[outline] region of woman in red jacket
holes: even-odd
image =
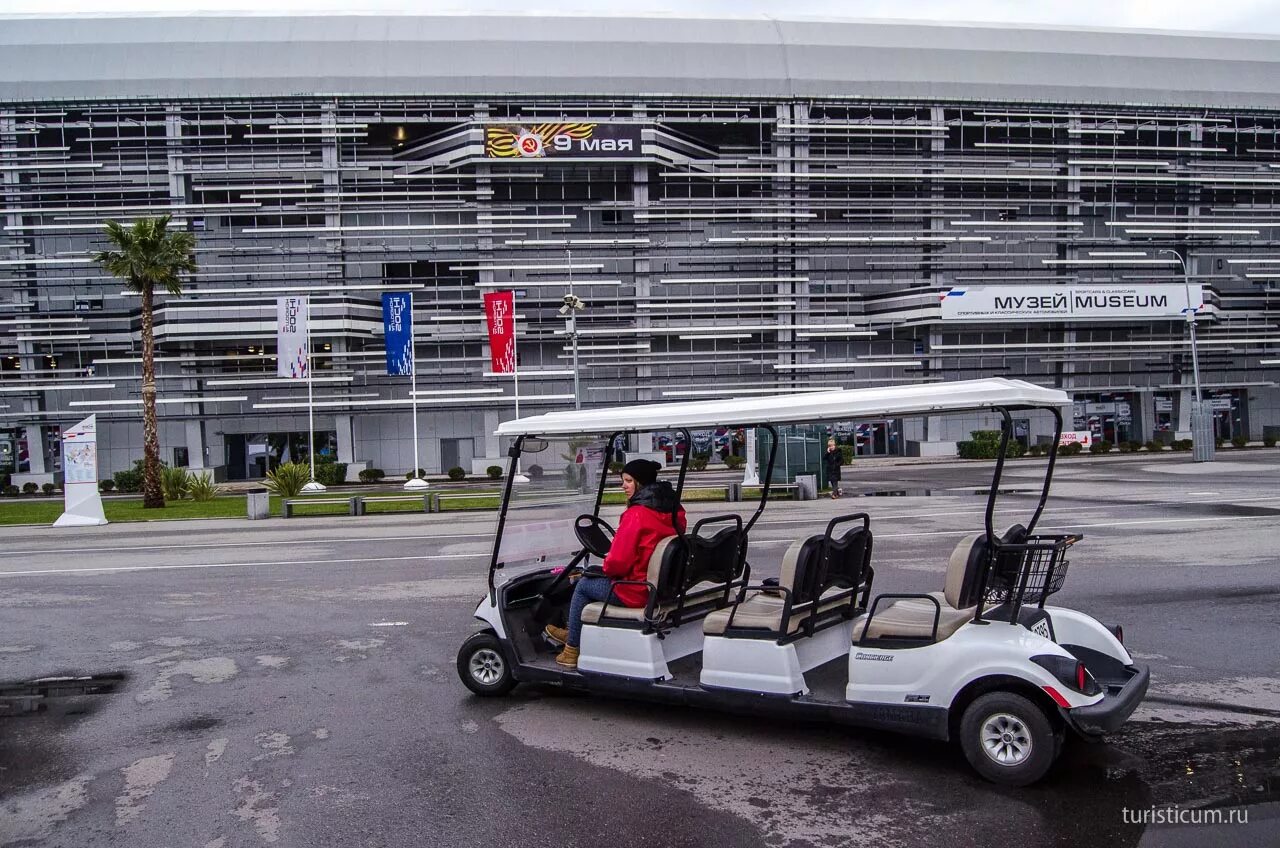
[[[583,610],[587,604],[607,600],[629,607],[644,607],[648,600],[648,587],[641,585],[620,585],[613,588],[613,580],[645,582],[650,557],[661,540],[677,534],[672,517],[674,512],[682,534],[686,527],[685,511],[678,504],[675,491],[668,481],[656,481],[660,463],[637,458],[625,465],[621,476],[623,489],[628,499],[609,552],[602,563],[605,576],[584,576],[577,582],[571,601],[567,629],[548,625],[545,631],[547,636],[564,647],[555,660],[562,666],[576,669],[578,662]]]

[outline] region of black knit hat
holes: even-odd
[[[662,466],[654,461],[643,459],[634,459],[625,465],[621,472],[633,477],[641,486],[651,484],[656,481],[658,472]]]

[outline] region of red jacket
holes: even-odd
[[[623,512],[609,552],[602,564],[605,574],[615,580],[646,581],[649,558],[661,540],[676,535],[671,515],[635,503]],[[644,607],[648,599],[648,588],[642,585],[623,585],[616,588],[615,595],[622,604],[629,607]],[[677,517],[681,533],[687,527],[684,508],[678,506]]]

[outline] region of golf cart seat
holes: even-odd
[[[651,556],[646,577],[656,602],[646,614],[646,608],[632,608],[612,603],[593,603],[584,608],[583,621],[589,624],[607,624],[612,621],[620,626],[633,626],[637,623],[661,624],[672,627],[700,618],[727,605],[732,592],[745,590],[750,569],[746,562],[747,538],[741,517],[735,513],[701,519],[685,537],[670,537],[661,541]]]
[[[944,591],[912,596],[882,596],[876,600],[897,598],[880,610],[874,603],[870,612],[855,621],[853,632],[856,640],[869,641],[880,639],[940,641],[952,635],[965,623],[975,617],[983,571],[989,564],[988,589],[999,587],[1017,579],[1023,564],[1022,548],[1000,552],[998,546],[994,558],[985,534],[975,534],[962,539],[955,548],[948,564]],[[999,538],[1000,545],[1020,546],[1027,542],[1028,530],[1021,524],[1013,524]],[[933,629],[935,614],[937,618],[936,636]],[[872,622],[863,633],[868,617]]]
[[[979,580],[989,557],[988,544],[985,534],[977,534],[964,538],[954,549],[948,564],[944,591],[912,596],[883,595],[877,598],[870,611],[854,620],[853,634],[856,642],[865,643],[876,640],[905,640],[931,642],[944,640],[952,635],[975,616]],[[891,603],[879,606],[881,600],[893,599]]]
[[[710,636],[733,635],[754,638],[778,638],[804,632],[809,635],[831,624],[851,618],[861,595],[864,607],[873,571],[869,565],[873,541],[868,516],[861,514],[834,519],[823,534],[816,534],[794,542],[785,553],[777,586],[756,586],[754,594],[729,608],[714,611],[704,619],[703,633]],[[862,524],[836,537],[833,532],[837,524],[859,519]]]

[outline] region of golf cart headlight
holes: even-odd
[[[1074,691],[1091,696],[1101,693],[1101,688],[1083,662],[1070,657],[1065,657],[1054,655],[1041,655],[1030,658],[1032,661],[1048,671],[1063,684]]]

